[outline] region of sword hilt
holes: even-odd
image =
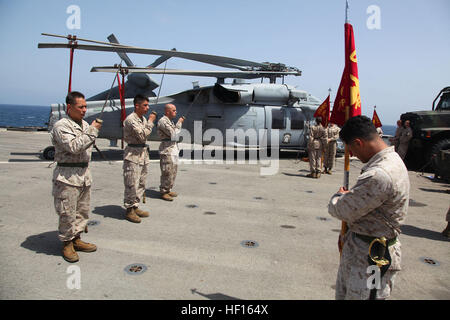
[[[380,237],[382,238],[376,238],[370,243],[369,248],[369,256],[372,261],[380,268],[384,266],[389,264],[389,260],[385,259],[384,257],[387,247],[387,241],[385,237]],[[376,243],[380,243],[381,245],[377,253],[378,255],[374,257],[371,253],[372,246]]]

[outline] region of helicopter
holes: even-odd
[[[134,111],[133,97],[139,93],[149,98],[150,109],[158,114],[156,122],[164,115],[165,104],[175,104],[179,115],[185,115],[181,136],[184,143],[207,145],[218,145],[235,148],[271,148],[305,150],[307,145],[306,132],[320,101],[309,93],[284,83],[285,76],[301,76],[301,71],[297,68],[287,66],[281,63],[257,62],[221,56],[172,50],[149,49],[120,44],[112,33],[108,38],[110,43],[68,36],[41,34],[68,39],[70,43],[39,43],[37,48],[69,48],[105,52],[116,52],[126,65],[102,66],[92,67],[91,72],[108,72],[127,77],[123,99],[126,115]],[[101,116],[103,123],[98,138],[110,139],[110,146],[117,146],[117,140],[122,138],[121,117],[121,101],[118,87],[113,87],[114,81],[110,89],[87,99],[87,111],[84,119],[89,122]],[[217,78],[214,85],[200,87],[197,82],[193,82],[193,87],[181,92],[161,97],[153,92],[159,85],[147,75],[155,74],[170,75],[209,77]],[[223,70],[211,71],[156,68],[172,56],[236,70]],[[160,55],[155,61],[146,67],[136,67],[126,53]],[[52,104],[48,125],[49,132],[56,121],[66,116],[66,103]],[[53,161],[54,149],[51,145],[44,150],[43,157]],[[160,140],[155,129],[147,140]],[[261,79],[261,83],[248,83],[248,79]],[[97,44],[78,44],[78,41],[93,42]],[[282,78],[282,83],[277,83],[278,78]],[[263,79],[269,79],[269,83],[264,83]],[[233,81],[226,82],[226,78]]]

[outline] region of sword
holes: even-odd
[[[380,275],[379,279],[381,279],[386,272],[390,265],[390,256],[388,251],[388,259],[385,258],[386,250],[388,250],[388,240],[384,237],[379,237],[381,238],[376,238],[370,243],[368,251],[369,263],[373,262],[379,269]],[[375,300],[377,292],[377,287],[373,287],[370,291],[369,300]],[[376,248],[376,256],[372,256],[372,247],[378,242],[378,248]]]

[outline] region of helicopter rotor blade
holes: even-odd
[[[152,64],[148,65],[147,67],[155,68],[166,61],[172,57],[166,55],[162,56],[161,56],[155,60]],[[127,55],[127,54],[122,52],[118,52],[118,55],[122,58],[120,59],[124,60],[127,66],[131,67],[135,65],[131,62],[131,60]],[[112,43],[117,44],[119,44],[119,42],[113,33],[112,35],[108,36],[108,40]],[[176,51],[175,47],[174,49],[173,47],[172,51]]]
[[[212,71],[189,70],[171,69],[166,69],[144,68],[135,67],[127,68],[121,67],[128,73],[136,73],[159,74],[174,75],[197,76],[207,77],[226,78],[236,78],[251,79],[267,77],[267,78],[274,77],[279,77],[289,75],[299,76],[302,72],[296,71],[279,72],[263,71]],[[113,66],[107,66],[103,67],[93,67],[90,72],[110,72],[114,73],[118,71],[118,68]]]
[[[158,66],[166,61],[172,57],[165,55],[163,55],[158,58],[151,64],[146,67],[149,68],[154,68],[158,67]],[[176,48],[174,48],[170,51],[176,51]]]
[[[74,48],[81,50],[112,52],[132,53],[143,54],[158,55],[182,58],[195,61],[232,68],[241,69],[238,67],[246,67],[246,70],[250,70],[254,68],[262,68],[267,67],[268,63],[259,63],[247,60],[226,57],[213,55],[195,53],[187,52],[144,48],[124,46],[114,46],[92,45],[77,44]],[[39,43],[37,48],[72,48],[74,45],[59,43]]]
[[[147,83],[147,86],[152,90],[156,89],[160,85],[148,76],[143,74],[140,75],[137,75],[132,78],[128,77],[128,81],[144,83]],[[131,60],[126,53],[121,52],[117,52],[117,53],[121,59],[125,62],[128,67],[134,67],[135,65],[133,64]],[[119,41],[118,40],[113,33],[107,37],[109,41],[113,44],[117,44],[120,45]],[[138,81],[138,78],[135,77],[140,77]]]
[[[125,45],[112,43],[110,42],[106,42],[94,40],[86,39],[77,37],[74,35],[75,36],[70,35],[66,36],[59,35],[46,33],[41,33],[41,35],[46,36],[53,37],[62,38],[75,41],[81,41],[99,44],[113,46],[128,47]]]
[[[125,62],[128,67],[130,67],[134,66],[134,65],[131,60],[126,53],[122,52],[117,52],[117,53],[121,59]],[[114,34],[110,34],[107,38],[111,43],[116,44],[120,44],[118,40],[117,39]]]

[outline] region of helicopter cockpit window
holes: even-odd
[[[291,125],[291,129],[295,130],[295,129],[299,130],[300,129],[304,129],[304,124],[305,118],[302,111],[294,109],[291,109],[290,111]]]
[[[286,128],[285,121],[285,113],[284,109],[272,109],[272,129],[284,129]]]

